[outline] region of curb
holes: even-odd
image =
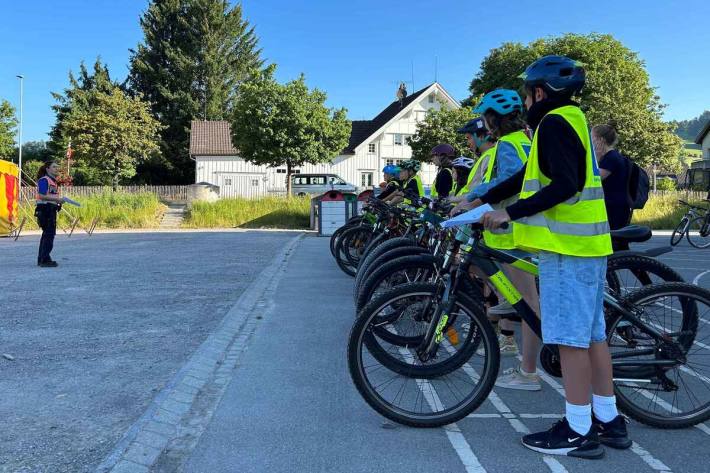
[[[112,450],[96,468],[95,472],[108,473],[146,473],[161,460],[161,455],[173,444],[184,445],[174,450],[190,452],[207,426],[217,405],[233,376],[233,370],[258,324],[262,314],[268,311],[269,304],[264,296],[275,289],[295,248],[304,235],[300,234],[288,242],[286,246],[245,290],[214,331],[208,337],[177,373],[155,397],[144,413],[125,433]]]
[[[317,234],[317,230],[303,229],[276,229],[272,228],[256,229],[232,228],[212,228],[204,229],[178,228],[152,228],[148,229],[97,229],[92,234],[133,234],[156,233],[231,233],[254,232],[295,232],[308,234],[312,233]],[[43,233],[38,230],[31,230],[29,231],[23,231],[20,240],[27,236],[38,236]],[[86,234],[76,230],[73,236],[86,236]],[[66,236],[64,233],[57,233],[57,237]]]

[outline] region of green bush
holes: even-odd
[[[670,192],[662,194],[651,194],[648,201],[643,209],[634,211],[632,223],[641,225],[645,225],[657,230],[667,230],[674,229],[688,208],[679,203],[678,200],[687,200],[684,192]],[[700,201],[691,201],[689,203],[700,204]]]
[[[289,199],[281,197],[268,197],[259,199],[247,199],[241,198],[223,199],[213,203],[203,202],[195,202],[189,210],[183,224],[184,227],[193,228],[231,228],[235,227],[252,228],[308,229],[310,221],[310,197],[293,197]]]
[[[79,227],[87,228],[95,218],[98,218],[97,228],[157,228],[164,212],[165,207],[154,193],[124,193],[108,191],[88,197],[73,197],[70,189],[65,191],[65,195],[71,197],[83,204],[79,208],[69,205],[65,205],[66,212],[59,212],[58,227],[67,228],[71,226],[73,217],[79,217]],[[23,214],[29,216],[25,229],[38,229],[34,213],[34,203],[23,204]]]
[[[657,179],[656,186],[657,191],[675,191],[677,188],[676,184],[674,180],[670,178],[662,178]]]

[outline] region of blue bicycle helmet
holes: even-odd
[[[542,87],[548,94],[570,96],[580,91],[584,85],[586,80],[586,74],[581,62],[569,58],[564,56],[554,55],[550,55],[541,58],[529,65],[526,69],[519,77],[524,80],[524,85],[527,89],[531,89],[536,86]]]
[[[458,133],[466,134],[464,133],[473,134],[487,133],[488,131],[485,125],[484,118],[478,117],[473,119],[468,122],[464,126],[457,130]]]
[[[516,91],[508,89],[497,89],[486,94],[473,110],[473,113],[483,114],[490,110],[492,110],[500,115],[507,115],[514,112],[523,112],[523,103],[519,95]]]
[[[383,173],[385,174],[394,175],[398,175],[400,171],[399,167],[393,164],[387,164],[383,169]]]

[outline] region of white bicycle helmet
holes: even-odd
[[[452,163],[453,167],[460,167],[470,169],[472,168],[475,162],[473,159],[462,156],[457,158]]]

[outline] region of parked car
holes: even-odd
[[[348,183],[337,175],[333,174],[296,174],[291,177],[291,195],[304,196],[310,194],[322,194],[331,190],[336,190],[342,192],[354,193],[358,190],[355,185]]]

